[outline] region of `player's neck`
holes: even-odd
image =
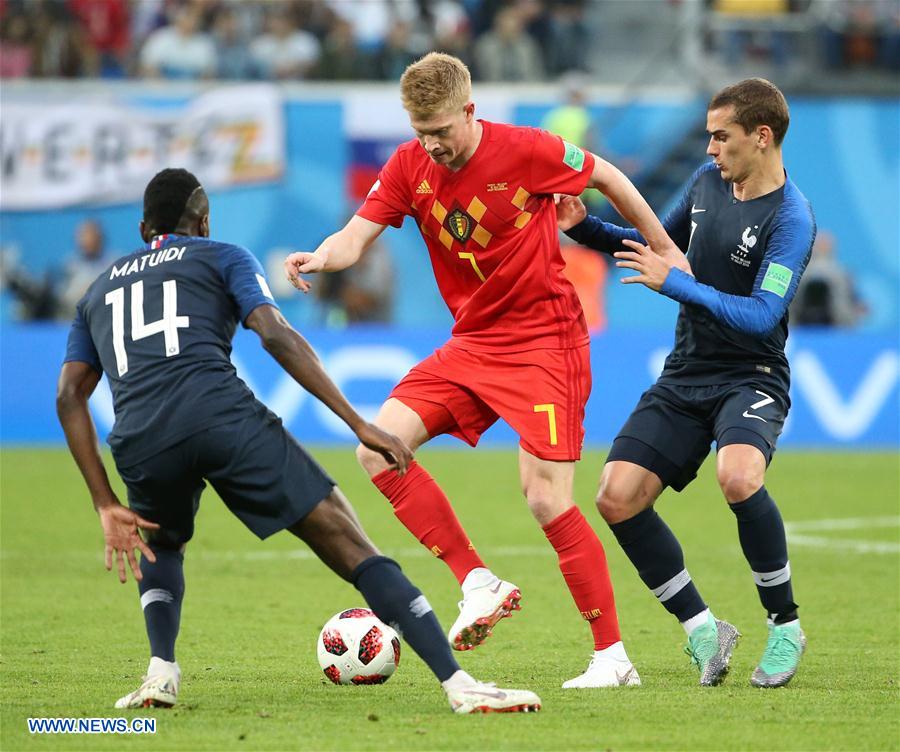
[[[457,160],[452,164],[447,165],[450,170],[455,172],[461,169],[475,154],[480,144],[483,134],[483,125],[477,120],[473,120],[473,135],[470,147],[463,152]]]
[[[773,155],[742,181],[733,183],[733,193],[735,198],[740,201],[748,201],[770,193],[782,187],[787,182],[780,153]]]

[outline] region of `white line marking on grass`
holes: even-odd
[[[881,554],[893,554],[900,553],[900,542],[890,542],[852,539],[828,536],[819,536],[805,534],[811,532],[862,530],[876,528],[900,528],[900,516],[880,516],[882,517],[824,519],[784,523],[789,544],[854,552],[864,554],[872,553]]]

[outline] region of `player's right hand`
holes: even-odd
[[[154,530],[159,529],[159,525],[144,519],[128,508],[117,502],[99,508],[98,512],[105,537],[105,565],[107,570],[111,572],[113,552],[115,554],[120,582],[126,583],[127,577],[123,553],[127,559],[136,580],[141,581],[142,575],[133,550],[138,549],[151,562],[156,562],[156,556],[140,535],[137,529]]]
[[[564,232],[578,224],[586,218],[587,214],[587,210],[581,199],[576,196],[561,195],[556,205],[557,223],[559,230]]]
[[[378,452],[391,465],[396,465],[397,472],[402,476],[406,471],[413,458],[412,452],[402,440],[392,434],[386,432],[371,423],[363,423],[361,427],[354,432],[362,444],[373,451]]]
[[[320,272],[324,270],[325,260],[321,254],[306,252],[295,252],[288,255],[284,261],[284,270],[287,278],[295,288],[305,293],[311,289],[311,285],[299,275]]]

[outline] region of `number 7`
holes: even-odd
[[[550,438],[550,446],[557,446],[557,432],[555,412],[555,406],[552,402],[547,404],[536,404],[533,409],[535,413],[542,412],[546,412],[548,417]]]

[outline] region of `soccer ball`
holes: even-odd
[[[399,664],[400,654],[400,640],[396,631],[379,620],[371,610],[364,608],[351,608],[335,615],[324,625],[317,642],[317,657],[323,672],[334,684],[381,684],[388,680]]]

